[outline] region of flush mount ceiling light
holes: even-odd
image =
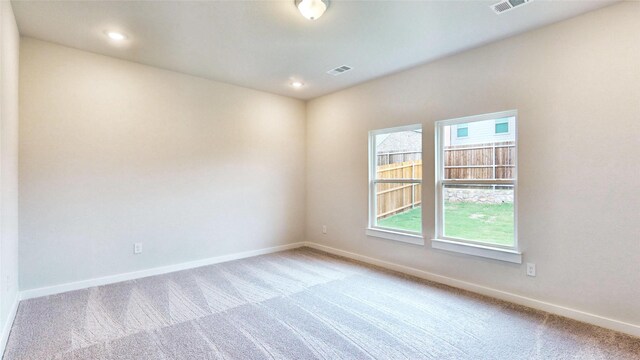
[[[126,36],[123,34],[118,32],[110,31],[105,32],[105,33],[109,39],[116,41],[121,41],[126,39]]]
[[[329,0],[294,0],[295,5],[303,16],[309,20],[313,20],[317,19],[323,15],[327,8]]]
[[[295,88],[300,88],[305,84],[299,81],[293,81],[291,84],[292,87]]]

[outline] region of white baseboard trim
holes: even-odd
[[[20,293],[17,293],[8,315],[6,322],[2,324],[2,328],[0,336],[0,358],[2,358],[5,350],[12,326],[16,316],[18,307],[20,300]]]
[[[154,268],[102,277],[67,283],[46,287],[24,290],[20,292],[20,299],[23,300],[56,294],[98,286],[163,274],[225,262],[267,254],[297,248],[304,246],[305,242],[298,242],[289,244],[260,249],[218,256],[199,260]]]
[[[9,319],[2,329],[2,338],[0,338],[0,350],[3,351],[15,316],[19,300],[28,299],[125,281],[200,267],[235,260],[287,250],[306,246],[332,254],[341,256],[439,283],[540,310],[598,326],[640,337],[640,325],[636,325],[535,299],[436,274],[410,267],[370,257],[331,247],[311,242],[299,242],[290,244],[225,255],[189,262],[126,273],[40,288],[25,290],[19,293],[12,308]]]
[[[609,318],[527,297],[487,287],[410,267],[382,260],[311,242],[305,242],[306,246],[332,254],[341,256],[403,273],[427,280],[466,290],[491,297],[525,306],[605,328],[640,337],[640,325],[633,324]]]

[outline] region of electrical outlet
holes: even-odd
[[[138,254],[142,253],[142,243],[135,243],[134,246],[134,254]]]
[[[327,227],[326,225],[322,225],[322,232],[323,234],[327,234]]]
[[[526,264],[527,270],[527,276],[535,277],[536,275],[536,264],[534,263],[528,263]]]

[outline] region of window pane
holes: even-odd
[[[510,246],[514,246],[514,193],[512,185],[445,185],[443,189],[444,209],[444,220],[443,233],[445,237],[461,239],[483,243]]]
[[[375,136],[376,148],[376,162],[377,166],[376,179],[422,179],[422,130],[416,130],[414,131],[403,131],[377,135]]]
[[[391,229],[416,232],[420,233],[422,228],[421,211],[421,184],[417,183],[378,183],[376,186],[376,224],[377,226]]]
[[[505,122],[501,123],[496,123],[495,128],[495,133],[499,134],[500,133],[508,133],[509,131],[509,126],[508,122]]]
[[[468,127],[457,126],[457,136],[458,138],[463,137],[467,137],[468,135]]]
[[[514,116],[506,119],[491,120],[472,122],[467,124],[470,136],[461,138],[452,134],[457,125],[444,126],[443,150],[444,170],[444,179],[513,179],[515,164],[515,135],[508,133],[508,129],[513,127],[515,120]],[[497,132],[498,126],[506,126],[507,133]]]

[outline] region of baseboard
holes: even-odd
[[[5,349],[10,333],[17,311],[20,299],[20,293],[17,293],[13,303],[7,317],[6,322],[2,325],[0,337],[0,358],[2,358],[4,353]]]
[[[306,246],[332,254],[341,256],[403,273],[427,280],[466,290],[491,297],[525,306],[605,328],[640,337],[640,326],[566,307],[535,299],[499,290],[452,278],[445,276],[436,274],[410,267],[382,260],[311,242],[305,242]]]
[[[160,267],[125,273],[62,284],[46,287],[24,290],[20,292],[20,299],[22,300],[57,294],[77,290],[131,280],[174,272],[230,261],[261,255],[292,249],[304,246],[305,242],[300,242],[289,244],[218,256],[189,262]]]
[[[184,270],[261,255],[297,248],[305,246],[332,254],[341,256],[439,283],[529,307],[598,326],[640,337],[640,326],[570,308],[488,287],[394,263],[315,243],[311,242],[298,242],[290,244],[237,253],[225,255],[184,263],[92,279],[46,287],[21,291],[16,299],[8,320],[3,329],[0,345],[2,350],[6,343],[17,308],[19,300],[28,299],[82,289]]]

